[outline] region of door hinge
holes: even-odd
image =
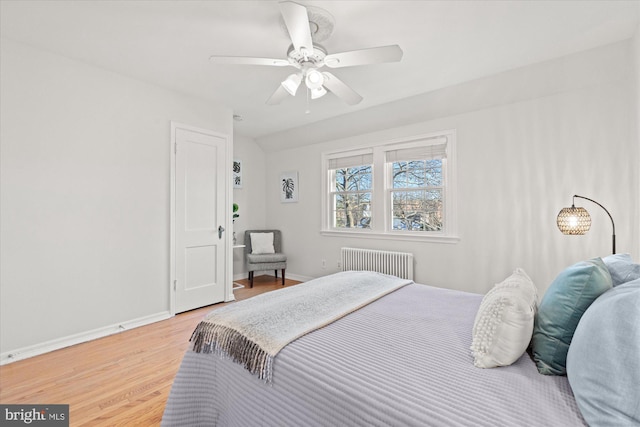
[[[174,146],[174,154],[177,154],[177,143],[175,143]]]
[[[173,283],[174,291],[178,290],[177,289],[177,280],[174,280]]]

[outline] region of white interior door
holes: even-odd
[[[177,313],[212,304],[224,300],[227,262],[227,232],[222,230],[226,225],[227,176],[230,167],[227,163],[227,138],[207,133],[176,127],[174,131],[175,175],[174,253],[175,263],[174,273],[175,311]]]

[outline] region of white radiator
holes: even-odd
[[[353,270],[358,271],[364,270],[373,271],[396,276],[401,278],[413,280],[413,254],[406,253],[365,249],[349,248],[341,248],[342,270],[347,271]]]

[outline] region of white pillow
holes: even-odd
[[[535,286],[524,270],[517,268],[514,273],[502,282],[496,285],[484,296],[476,316],[472,332],[473,338],[471,348],[475,366],[481,368],[489,368],[501,366],[507,366],[519,359],[526,350],[531,340],[533,331],[535,315],[537,307],[537,291]]]
[[[252,250],[252,254],[271,254],[275,253],[274,247],[273,243],[274,237],[273,233],[250,233],[251,242]]]

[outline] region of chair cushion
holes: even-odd
[[[287,259],[286,255],[281,253],[273,253],[271,254],[247,254],[247,261],[252,264],[259,263],[268,263],[281,262],[285,262]]]

